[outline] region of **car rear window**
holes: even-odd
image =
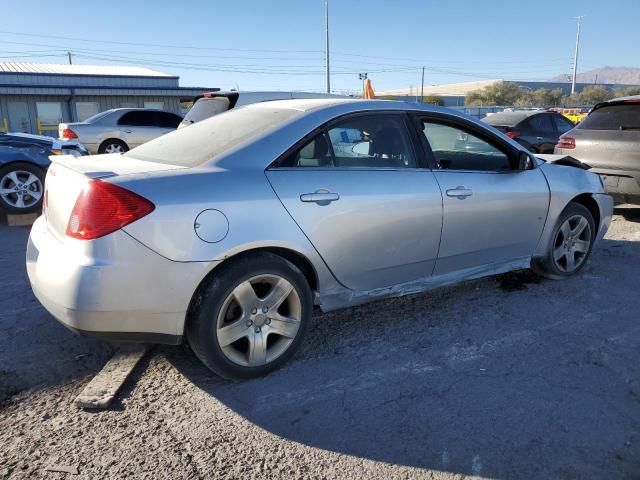
[[[203,120],[224,112],[228,110],[230,103],[228,98],[224,97],[205,97],[196,101],[192,107],[187,113],[183,121],[183,125],[189,125]]]
[[[629,103],[625,104],[620,104],[604,106],[593,111],[583,120],[575,127],[579,129],[598,130],[611,130],[640,129],[640,103]]]
[[[229,111],[162,136],[131,150],[123,155],[142,160],[158,163],[191,167],[200,165],[229,150],[262,134],[275,129],[283,123],[303,113],[295,109],[266,107],[265,105],[255,105]]]

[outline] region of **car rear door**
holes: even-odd
[[[419,164],[405,114],[368,113],[339,120],[296,146],[265,173],[285,208],[309,239],[339,281],[349,288],[362,291],[385,287],[430,276],[435,265],[442,226],[442,196],[433,173]]]
[[[158,112],[141,110],[134,110],[124,114],[118,121],[118,127],[121,134],[122,138],[127,144],[129,148],[134,148],[155,138],[163,134],[163,129],[157,126],[158,122],[156,118]]]
[[[517,261],[525,261],[534,251],[545,223],[549,204],[549,189],[541,169],[521,170],[514,169],[516,150],[490,132],[458,118],[433,114],[418,117],[418,124],[424,136],[425,146],[434,168],[434,173],[443,193],[443,227],[441,244],[434,274],[441,274],[468,269],[491,268]],[[461,148],[456,140],[461,136],[467,136],[474,140],[467,143],[474,148]]]
[[[555,128],[551,114],[545,113],[539,113],[531,116],[520,123],[516,128],[516,130],[520,129],[521,133],[517,140],[524,140],[531,151],[537,153],[552,154],[559,136]]]

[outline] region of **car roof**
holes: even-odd
[[[250,104],[240,107],[253,109],[264,108],[275,108],[292,109],[304,112],[318,111],[341,106],[346,110],[351,110],[354,112],[365,110],[383,110],[406,111],[429,111],[445,113],[452,115],[459,115],[459,112],[441,107],[432,105],[401,101],[389,100],[372,100],[349,98],[310,98],[308,99],[297,99],[275,100]]]
[[[525,119],[538,114],[547,113],[554,113],[540,110],[524,110],[520,111],[511,111],[499,112],[489,115],[482,120],[491,125],[496,125],[513,126]]]
[[[597,104],[593,107],[592,111],[607,105],[621,105],[627,103],[640,103],[640,95],[634,95],[632,96],[620,97],[605,101]]]

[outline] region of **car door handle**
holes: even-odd
[[[458,186],[457,188],[445,190],[448,197],[456,197],[460,199],[463,199],[472,195],[472,190],[468,189],[463,186]]]
[[[543,137],[539,136],[535,138],[539,141],[542,141],[543,139]]]
[[[316,192],[312,193],[307,193],[299,195],[302,202],[312,202],[316,203],[320,205],[326,205],[334,201],[338,201],[340,197],[337,193],[327,192]]]
[[[132,133],[132,130],[128,130],[126,129],[122,131],[124,131],[124,132],[129,134]]]

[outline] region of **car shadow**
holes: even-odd
[[[625,220],[631,222],[640,223],[640,206],[632,205],[627,205],[623,206],[616,206],[614,209],[614,214],[622,216]]]
[[[62,384],[90,375],[100,370],[106,361],[113,353],[114,347],[98,340],[79,336],[67,330],[52,317],[40,304],[35,297],[29,285],[24,261],[26,245],[29,232],[29,228],[0,227],[0,237],[2,241],[2,253],[0,257],[0,268],[4,273],[0,290],[0,380],[0,404],[23,390]]]
[[[276,436],[320,449],[391,464],[468,474],[512,478],[567,477],[573,478],[626,477],[639,470],[640,446],[624,442],[640,429],[638,398],[630,386],[640,375],[637,355],[640,350],[640,336],[635,309],[628,307],[638,266],[631,265],[628,258],[640,259],[640,243],[604,240],[583,273],[563,282],[542,280],[526,271],[469,282],[458,286],[314,316],[309,336],[296,356],[284,368],[266,377],[240,382],[225,381],[212,374],[187,350],[164,349],[168,359],[196,386],[254,424]]]

